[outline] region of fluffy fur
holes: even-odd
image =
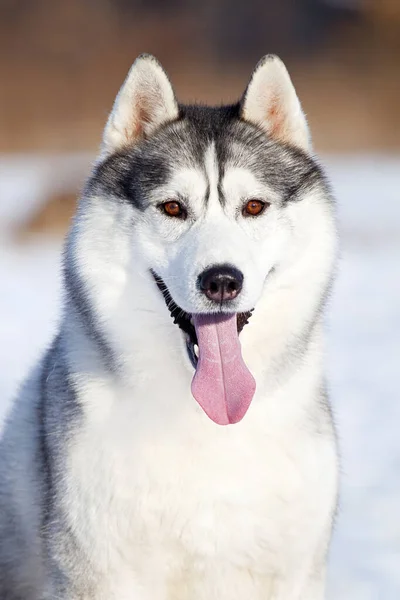
[[[142,56],[134,63],[107,123],[101,154],[88,181],[66,243],[64,262],[64,311],[55,341],[24,385],[7,420],[0,451],[0,598],[7,600],[323,600],[325,566],[337,496],[337,462],[335,438],[324,379],[322,318],[336,258],[336,235],[333,203],[324,175],[312,155],[306,122],[286,69],[277,57],[266,57],[257,67],[240,104],[215,108],[178,105],[166,74],[154,57]],[[240,335],[244,360],[257,382],[256,395],[243,421],[223,428],[210,420],[189,393],[193,370],[187,351],[188,334],[175,324],[153,274],[157,275],[179,313],[178,324],[187,329],[191,314],[221,311],[199,292],[197,280],[204,268],[220,263],[233,265],[245,275],[242,293],[230,303],[229,312],[254,312]],[[187,219],[175,219],[163,213],[162,202],[176,198],[186,209]],[[259,217],[244,217],[243,204],[253,197],[269,204]]]

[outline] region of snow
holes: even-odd
[[[329,600],[398,600],[400,595],[400,408],[397,387],[400,357],[400,208],[399,186],[400,156],[358,156],[326,157],[325,162],[339,202],[339,215],[342,234],[342,255],[339,275],[332,298],[328,325],[329,343],[328,363],[331,392],[341,447],[342,477],[341,501],[330,559],[329,580]],[[0,407],[3,415],[19,382],[51,337],[58,316],[60,240],[34,240],[17,245],[12,242],[8,233],[11,227],[25,218],[47,193],[50,186],[62,187],[69,176],[78,178],[90,160],[86,155],[49,160],[45,157],[0,158],[0,313],[2,317],[0,328]]]
[[[56,193],[71,192],[71,183],[77,191],[83,181],[92,157],[85,153],[48,156],[33,155],[0,156],[0,235],[5,236],[10,229],[25,221],[49,195]]]
[[[400,521],[398,517],[400,498],[400,405],[397,385],[400,369],[400,210],[399,183],[400,160],[386,156],[329,161],[329,169],[338,199],[343,242],[341,266],[333,300],[330,324],[330,382],[340,441],[343,473],[341,503],[331,557],[330,582],[331,598],[341,600],[398,600],[400,596]]]

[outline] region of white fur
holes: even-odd
[[[321,199],[313,196],[290,208],[292,235],[291,251],[281,257],[286,269],[279,283],[254,292],[255,313],[240,337],[245,359],[257,381],[257,393],[246,417],[239,425],[223,428],[210,421],[190,395],[191,374],[181,335],[167,313],[161,296],[145,273],[144,246],[140,254],[117,218],[110,229],[106,207],[96,202],[85,226],[99,235],[79,235],[76,255],[83,273],[94,283],[93,296],[99,315],[111,315],[104,324],[110,339],[126,364],[125,379],[119,383],[89,362],[80,340],[70,353],[86,423],[74,442],[69,460],[69,489],[64,504],[76,535],[99,569],[99,600],[242,600],[245,595],[260,600],[321,600],[323,596],[324,556],[336,490],[336,457],[332,432],[326,422],[318,435],[310,414],[323,378],[319,327],[302,362],[286,380],[276,380],[274,362],[315,310],[314,300],[329,275],[333,261],[334,231]],[[190,257],[177,266],[178,281],[201,270],[216,251],[219,258],[239,263],[246,277],[265,275],[270,265],[269,244],[255,232],[228,233],[235,225],[233,216],[221,214],[207,226],[207,214],[197,232],[185,239],[186,253],[180,247],[178,255]],[[289,226],[272,217],[271,238],[287,238]],[[222,248],[210,247],[207,227],[221,228]],[[175,291],[174,274],[169,273],[168,286]],[[226,184],[238,175],[226,173]]]
[[[105,372],[79,327],[72,322],[68,339],[71,370],[84,415],[84,426],[78,430],[69,453],[64,508],[72,531],[96,567],[98,587],[96,600],[323,600],[325,559],[337,489],[336,449],[330,421],[318,403],[323,374],[321,323],[317,324],[304,355],[298,360],[294,352],[292,364],[280,365],[281,356],[314,316],[322,291],[330,278],[335,257],[335,226],[325,199],[315,192],[281,210],[278,198],[247,169],[228,168],[221,183],[229,202],[223,207],[217,199],[218,180],[215,147],[209,146],[204,159],[205,170],[177,169],[170,181],[157,190],[154,206],[132,224],[130,207],[89,199],[75,233],[74,256],[81,278],[90,283],[91,299],[108,340],[123,363],[123,378]],[[230,262],[242,270],[246,282],[235,311],[257,307],[240,337],[244,358],[256,380],[258,389],[246,417],[236,425],[221,428],[209,419],[191,396],[190,384],[193,373],[185,351],[184,336],[172,322],[163,299],[147,272],[150,267],[162,276],[177,304],[188,312],[201,312],[203,301],[193,282],[208,264]],[[266,63],[253,78],[247,97],[246,116],[255,121],[267,80],[287,91],[289,85],[280,63]],[[173,193],[190,199],[195,221],[171,222],[154,207]],[[272,204],[257,220],[240,216],[244,201],[255,196]],[[289,128],[294,141],[305,148],[304,126]],[[290,93],[283,104],[295,120],[299,115],[298,106]],[[210,191],[207,209],[202,202],[209,183]],[[117,130],[106,134],[114,145]],[[273,266],[279,271],[276,278],[268,277]]]

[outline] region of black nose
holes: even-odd
[[[241,290],[243,285],[243,274],[237,269],[229,265],[217,265],[207,269],[200,274],[198,281],[199,288],[209,299],[219,303],[231,300],[237,297]]]

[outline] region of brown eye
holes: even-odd
[[[243,209],[243,215],[246,216],[257,216],[261,214],[264,210],[265,208],[269,206],[269,203],[254,199],[252,199],[247,202]]]
[[[161,207],[163,209],[164,213],[171,217],[182,218],[182,219],[186,218],[186,212],[179,202],[175,201],[169,201],[162,204]]]

